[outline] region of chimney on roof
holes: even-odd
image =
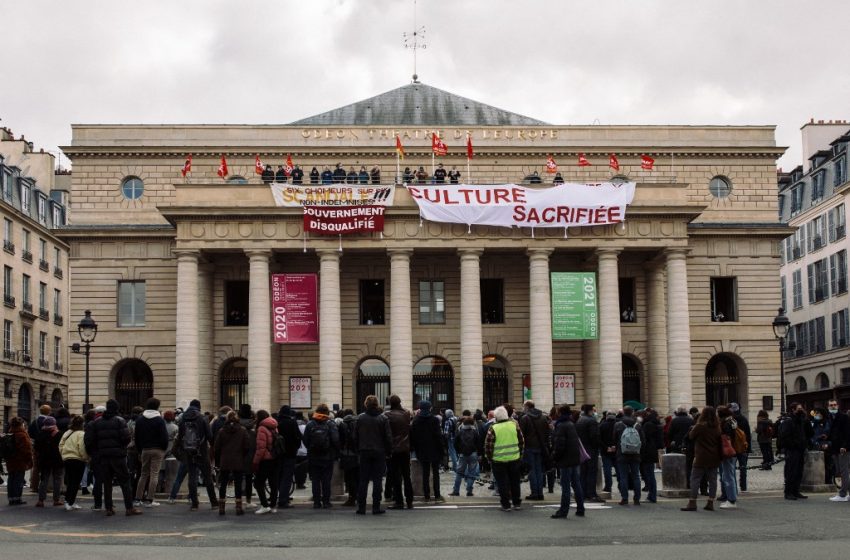
[[[843,119],[830,119],[828,120],[811,118],[809,122],[803,125],[801,129],[802,143],[802,159],[803,173],[808,173],[811,168],[811,163],[810,158],[819,151],[832,149],[830,145],[836,138],[847,132],[847,121]]]

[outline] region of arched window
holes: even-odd
[[[51,401],[51,405],[54,410],[63,406],[64,406],[63,394],[61,389],[57,388],[52,392]]]
[[[483,371],[484,397],[483,408],[484,412],[488,412],[509,401],[509,374],[507,365],[502,359],[495,355],[489,355],[483,357]]]
[[[220,376],[220,406],[228,406],[235,410],[239,409],[240,405],[249,403],[248,396],[248,373],[247,369],[248,361],[242,358],[234,358],[224,363],[221,369]]]
[[[820,372],[815,379],[815,387],[818,389],[828,389],[830,386],[829,378],[825,372]]]
[[[420,360],[414,365],[413,374],[413,408],[417,407],[420,400],[429,400],[435,410],[454,407],[454,377],[452,368],[448,361],[438,356],[428,356]]]
[[[128,359],[121,363],[116,372],[114,382],[114,389],[115,399],[119,402],[121,413],[128,413],[136,406],[143,406],[147,400],[153,396],[153,375],[151,369],[144,361],[137,359]]]
[[[808,390],[807,386],[807,382],[805,378],[801,376],[796,378],[794,385],[794,392],[796,393],[800,392],[804,392]]]
[[[364,402],[367,396],[374,395],[378,398],[379,404],[383,406],[386,402],[390,394],[390,369],[387,363],[381,359],[377,358],[366,358],[361,361],[358,367],[356,382],[356,398],[355,407],[358,412],[364,411]]]
[[[641,379],[640,365],[633,357],[622,355],[622,371],[623,403],[630,401],[642,402]]]
[[[737,364],[730,356],[719,354],[711,358],[706,367],[705,375],[706,391],[706,404],[713,406],[725,405],[734,402],[739,402],[739,377]]]
[[[249,182],[245,178],[239,175],[233,175],[229,177],[228,176],[227,183],[232,184],[246,184]]]
[[[32,390],[29,384],[25,383],[20,386],[18,394],[18,410],[17,415],[29,423],[32,419]]]

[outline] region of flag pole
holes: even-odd
[[[467,175],[469,183],[466,184],[472,184],[472,180],[470,170],[470,161],[468,156],[467,159]]]
[[[400,165],[400,155],[398,149],[396,149],[397,169],[396,179],[395,183],[397,184],[401,184]]]

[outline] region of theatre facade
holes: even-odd
[[[407,407],[425,398],[442,408],[488,408],[530,397],[544,410],[562,400],[614,409],[634,400],[665,412],[677,406],[737,401],[751,414],[779,399],[779,354],[771,323],[780,301],[778,241],[790,233],[777,219],[776,160],[781,154],[771,126],[552,126],[416,82],[370,99],[285,125],[74,125],[72,144],[62,149],[74,161],[68,225],[60,234],[70,247],[72,324],[88,309],[99,326],[90,361],[90,402],[117,398],[125,410],[154,395],[171,407],[199,397],[205,409],[249,403],[256,409],[290,404],[305,410],[321,402],[358,409],[366,394],[399,394]],[[305,231],[307,209],[320,222],[333,205],[283,204],[281,193],[327,201],[333,185],[310,185],[309,172],[338,166],[369,182],[351,187],[354,197],[377,197],[347,214],[355,230]],[[570,184],[600,184],[611,192],[633,189],[633,197],[617,211],[576,211]],[[593,284],[591,315],[567,317],[569,335],[560,334],[564,277]],[[516,227],[475,217],[458,219],[457,207],[486,195],[532,226]],[[304,172],[303,185],[264,184],[255,170],[257,162],[284,165],[288,158]],[[434,184],[432,161],[434,131],[449,150],[434,161],[462,173],[458,185]],[[85,365],[81,355],[71,355],[69,389],[72,407],[84,402]],[[516,196],[544,196],[557,201],[534,222]],[[403,169],[421,167],[427,178],[405,184]],[[546,164],[549,156],[567,185],[553,185]],[[288,281],[304,300],[279,300]],[[405,156],[397,162],[396,136]],[[181,174],[191,153],[191,171]]]

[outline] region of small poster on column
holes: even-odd
[[[290,343],[318,343],[318,301],[317,274],[272,274],[272,285],[273,333],[275,343],[285,344]]]
[[[310,409],[312,405],[311,395],[312,391],[312,377],[290,377],[290,406],[294,409]]]
[[[555,374],[553,383],[554,387],[554,401],[555,406],[563,404],[570,405],[575,405],[575,374]]]

